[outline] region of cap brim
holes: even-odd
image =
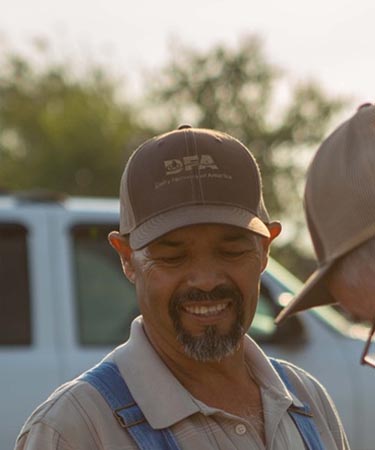
[[[255,233],[265,237],[270,237],[270,233],[265,223],[258,217],[254,214],[241,208],[229,206],[217,205],[190,205],[168,211],[151,218],[130,233],[129,239],[131,248],[135,249],[139,249],[147,245],[156,239],[173,230],[187,226],[207,223],[232,225],[247,229]]]
[[[336,301],[330,294],[326,285],[326,277],[332,267],[332,262],[316,270],[306,281],[302,289],[278,315],[274,321],[278,325],[285,321],[290,316],[302,311],[313,307],[336,303]]]

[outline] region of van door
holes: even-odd
[[[57,357],[53,330],[55,317],[54,312],[54,299],[50,289],[50,282],[47,232],[44,212],[39,208],[15,208],[8,210],[0,209],[0,379],[0,410],[5,406],[6,410],[1,412],[0,431],[0,448],[13,448],[16,437],[23,423],[32,411],[58,384]]]
[[[54,243],[56,247],[54,251],[60,255],[61,268],[55,265],[56,277],[59,276],[62,289],[56,294],[61,298],[58,302],[61,328],[58,333],[61,359],[61,381],[71,379],[100,361],[113,348],[127,340],[131,322],[138,314],[133,286],[127,281],[122,272],[120,262],[116,253],[108,243],[107,236],[110,231],[118,227],[118,216],[113,214],[97,212],[91,214],[87,212],[77,212],[71,215],[67,210],[64,215],[56,220],[54,228],[57,237]]]

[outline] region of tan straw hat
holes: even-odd
[[[140,249],[164,234],[177,228],[195,224],[207,223],[228,224],[248,229],[267,238],[270,234],[266,224],[270,221],[263,202],[261,178],[257,164],[252,154],[242,143],[227,134],[211,130],[193,128],[188,125],[183,125],[178,129],[149,140],[143,144],[133,153],[126,166],[121,180],[120,199],[120,234],[129,235],[130,244],[133,249]]]
[[[308,170],[305,192],[304,204],[307,222],[318,261],[318,268],[307,281],[302,290],[281,312],[276,319],[276,323],[280,323],[292,314],[312,307],[336,302],[330,295],[326,286],[326,277],[333,264],[339,258],[375,235],[375,106],[369,103],[360,106],[355,115],[335,130],[320,146]]]

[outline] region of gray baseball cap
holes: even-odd
[[[318,150],[308,170],[305,189],[304,204],[307,222],[313,244],[318,261],[318,268],[306,282],[302,290],[281,312],[276,319],[276,323],[280,323],[292,314],[312,307],[336,302],[330,294],[326,285],[327,276],[330,270],[338,259],[375,235],[375,106],[369,103],[360,106],[355,115],[340,126],[324,141]]]
[[[193,128],[188,125],[182,125],[178,129],[151,139],[142,144],[130,157],[123,173],[120,190],[120,234],[129,236],[130,244],[133,249],[141,248],[163,235],[175,229],[190,225],[207,223],[228,224],[247,229],[262,236],[269,237],[270,233],[266,225],[270,220],[263,201],[260,171],[253,155],[241,142],[225,133],[212,130]]]

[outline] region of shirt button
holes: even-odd
[[[245,425],[243,424],[239,424],[235,426],[235,431],[238,435],[242,435],[245,434],[247,430]]]

